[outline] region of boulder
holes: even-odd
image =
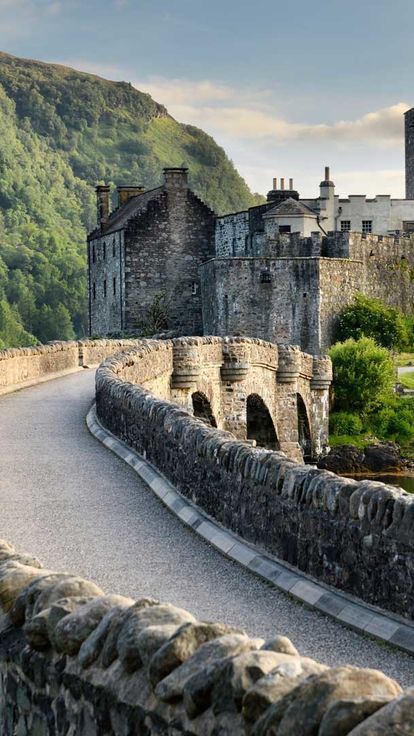
[[[392,442],[380,442],[366,446],[363,450],[351,445],[342,445],[334,446],[329,453],[320,460],[318,464],[318,468],[325,469],[340,474],[374,473],[391,472],[399,471],[406,467],[406,461],[402,458],[400,449],[398,445]]]
[[[178,627],[187,622],[193,623],[196,620],[193,615],[183,609],[175,607],[170,604],[159,604],[155,605],[145,606],[140,605],[131,607],[128,612],[128,617],[124,622],[118,636],[117,646],[118,656],[124,668],[128,672],[132,672],[142,666],[142,661],[139,650],[138,641],[138,637],[144,629],[150,626],[157,626],[172,625]]]
[[[199,674],[201,679],[194,684],[194,689],[188,692],[189,698],[196,697],[199,689],[204,691],[206,686],[210,691],[214,683],[213,673],[218,665],[222,665],[222,660],[230,656],[259,648],[263,642],[258,644],[257,640],[251,640],[247,635],[239,634],[228,634],[205,643],[200,646],[191,657],[186,660],[166,677],[158,683],[155,689],[156,696],[166,702],[173,702],[182,698],[185,685],[195,676]],[[213,665],[212,670],[209,665]]]
[[[347,736],[350,732],[355,727],[384,706],[390,701],[390,698],[369,699],[371,698],[362,699],[354,698],[356,699],[340,700],[333,703],[328,709],[323,718],[319,729],[318,736]]]
[[[240,634],[245,635],[243,631],[234,628],[225,624],[215,624],[209,623],[198,622],[194,623],[187,623],[180,627],[176,633],[154,655],[150,663],[149,672],[150,683],[154,687],[177,667],[193,655],[202,644],[227,634]]]
[[[125,597],[125,601],[108,611],[99,623],[97,627],[82,644],[79,651],[78,659],[82,667],[86,668],[92,665],[100,655],[109,632],[112,621],[122,612],[128,609],[135,602],[131,599]]]
[[[107,595],[109,596],[98,597],[89,602],[82,605],[73,612],[67,615],[60,620],[55,629],[53,639],[55,648],[59,652],[71,655],[78,654],[81,645],[98,625],[107,612],[114,607],[121,605],[125,600],[122,596],[114,595]]]
[[[379,710],[357,726],[349,733],[349,736],[411,736],[414,732],[414,687],[412,687],[398,698]]]
[[[37,615],[42,610],[50,607],[52,603],[62,598],[85,596],[92,596],[103,595],[103,593],[95,584],[72,575],[64,573],[53,573],[36,578],[27,586],[23,589],[16,599],[14,604],[10,611],[10,618],[15,626],[21,626],[33,616]]]
[[[54,645],[54,632],[57,625],[62,618],[69,614],[74,612],[77,608],[90,602],[94,598],[82,597],[72,597],[74,598],[63,599],[57,602],[49,608],[42,611],[38,614],[27,621],[23,628],[28,644],[33,648],[40,651],[47,649],[49,646]]]
[[[312,674],[318,674],[328,669],[325,665],[320,664],[310,659],[296,657],[280,665],[265,676],[259,679],[245,694],[242,705],[242,714],[246,723],[250,725],[254,724],[266,711],[271,705],[292,691],[295,687]]]
[[[41,570],[35,567],[23,565],[20,562],[8,561],[0,566],[0,608],[4,612],[9,612],[18,596],[25,587],[33,580],[39,578],[44,577],[50,574],[48,570]]]
[[[323,718],[328,709],[335,701],[353,698],[369,699],[394,698],[402,692],[399,685],[379,671],[367,669],[359,669],[351,667],[330,668],[319,675],[312,675],[286,695],[272,705],[252,729],[252,736],[290,736],[297,733],[303,736],[313,736],[317,733]]]
[[[293,656],[299,656],[299,653],[290,640],[290,639],[284,636],[278,635],[273,638],[273,639],[266,641],[262,648],[264,650],[272,651],[281,653],[290,654]]]

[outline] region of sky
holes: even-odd
[[[316,196],[325,165],[329,165],[339,195],[355,194],[404,196],[404,162],[403,113],[414,105],[414,3],[410,0],[294,0],[98,0],[0,0],[0,50],[19,56],[60,63],[112,79],[128,81],[164,105],[177,120],[199,126],[211,134],[226,151],[253,191],[267,193],[274,177],[292,178],[302,196]]]

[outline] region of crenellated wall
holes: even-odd
[[[166,396],[155,396],[148,391],[148,364],[152,364],[153,382],[165,373],[165,357],[171,350],[178,350],[181,379],[193,385],[197,377],[187,369],[197,367],[197,358],[207,355],[218,373],[219,338],[183,338],[173,344],[144,341],[135,351],[110,358],[99,367],[96,377],[97,415],[106,427],[155,465],[181,493],[226,527],[245,539],[321,581],[357,596],[368,602],[410,618],[414,617],[414,498],[401,490],[371,481],[354,481],[290,460],[284,453],[255,448],[221,428],[216,429],[193,417],[183,408],[168,401]],[[285,398],[286,423],[292,426],[293,396],[307,374],[309,390],[326,396],[330,365],[327,359],[316,361],[292,347],[276,348],[260,340],[223,339],[223,349],[224,395],[229,388],[236,397],[230,400],[233,413],[226,406],[226,415],[237,423],[237,401],[239,386],[249,381],[245,374],[250,362],[260,371],[265,370],[278,381],[278,389]],[[317,406],[322,416],[327,410],[327,402],[323,398]],[[265,396],[266,388],[263,381],[261,389]],[[284,420],[279,416],[279,428]]]
[[[38,559],[17,552],[12,545],[0,539],[0,732],[6,736],[174,736],[270,736],[300,736],[370,736],[374,734],[413,733],[414,689],[403,692],[399,684],[379,671],[345,666],[330,668],[298,653],[293,643],[277,630],[269,641],[249,637],[244,631],[225,624],[201,621],[188,611],[148,597],[134,601],[121,595],[107,595],[94,583],[67,573],[57,573],[44,569]]]

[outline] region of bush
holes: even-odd
[[[388,350],[377,345],[373,339],[364,337],[359,340],[349,339],[342,343],[338,343],[331,348],[330,353],[333,365],[333,390],[334,406],[337,411],[349,412],[363,417],[372,413],[392,398],[395,378],[393,361]]]
[[[358,415],[346,412],[339,412],[335,413],[332,413],[330,417],[330,431],[336,435],[357,435],[361,433],[363,429],[363,424],[361,419]]]
[[[345,309],[340,316],[337,323],[335,338],[341,342],[351,338],[357,340],[364,336],[372,338],[380,345],[389,349],[402,349],[410,343],[412,336],[412,327],[408,319],[397,309],[385,305],[381,300],[367,297],[359,293],[354,299],[354,303]]]
[[[414,399],[398,399],[394,398],[383,406],[379,411],[373,414],[370,418],[370,426],[377,436],[382,438],[393,439],[400,443],[410,439],[414,436]]]

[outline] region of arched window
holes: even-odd
[[[312,459],[312,445],[311,434],[308,416],[305,404],[300,394],[297,394],[297,406],[298,428],[298,440],[305,462],[310,462]]]
[[[246,413],[247,421],[247,439],[256,440],[257,445],[270,450],[278,450],[280,447],[275,428],[269,412],[262,398],[256,394],[250,394],[247,399]]]
[[[213,427],[217,428],[217,423],[212,411],[210,403],[207,398],[202,392],[197,392],[192,395],[193,412],[194,416],[202,420],[207,424]]]

